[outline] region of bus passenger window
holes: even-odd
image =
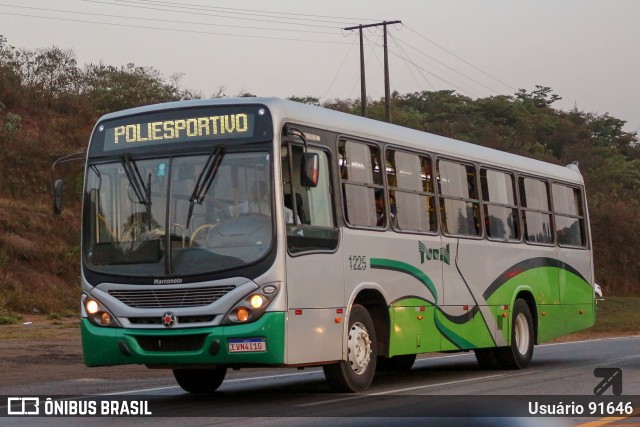
[[[444,232],[448,234],[466,236],[481,236],[481,229],[480,212],[476,186],[476,173],[473,165],[444,160],[438,160],[438,187],[440,191],[440,199],[441,219]]]
[[[539,244],[553,244],[554,241],[551,223],[551,216],[548,186],[545,181],[537,179],[525,177],[521,177],[519,181],[520,194],[523,211],[524,235],[526,241],[530,243]]]
[[[559,246],[569,246],[586,247],[586,242],[584,228],[585,220],[582,208],[582,199],[580,190],[560,184],[554,183],[552,187],[553,193],[553,201],[555,216],[555,223],[558,242]]]
[[[488,238],[492,240],[509,241],[516,241],[520,240],[520,230],[516,200],[515,185],[513,174],[482,168],[480,174],[483,205],[484,210],[486,231]]]
[[[380,159],[380,151],[376,146],[350,141],[340,141],[339,150],[339,165],[342,177],[342,185],[346,219],[348,223],[355,226],[376,227],[386,227],[386,202],[384,197],[382,172],[383,168]]]
[[[390,201],[396,202],[391,205],[392,224],[397,230],[419,232],[435,232],[437,228],[435,204],[435,198],[433,192],[431,162],[429,158],[399,151],[387,150],[386,155],[387,180],[389,187]]]

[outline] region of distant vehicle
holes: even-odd
[[[597,298],[603,299],[603,292],[601,286],[596,283],[594,283],[595,294]]]
[[[576,166],[562,167],[458,141],[333,111],[277,99],[245,98],[178,102],[126,110],[101,117],[92,133],[87,154],[82,225],[82,341],[87,366],[134,364],[171,369],[182,389],[195,393],[213,392],[222,384],[228,367],[265,366],[323,366],[328,382],[339,391],[358,392],[368,388],[377,370],[409,370],[418,353],[473,350],[480,365],[498,368],[525,368],[532,358],[534,345],[594,325],[595,316],[593,260],[583,180]],[[55,205],[61,211],[61,182],[57,182]]]

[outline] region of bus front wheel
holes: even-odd
[[[347,340],[347,360],[336,364],[326,365],[323,368],[326,379],[334,390],[341,392],[360,392],[366,390],[371,383],[375,375],[377,359],[377,348],[376,333],[372,319],[365,307],[356,304],[352,308],[349,320],[349,326]]]
[[[175,378],[180,387],[187,392],[197,394],[206,394],[215,392],[220,386],[225,378],[227,369],[225,368],[214,368],[212,369],[174,369],[173,372]]]

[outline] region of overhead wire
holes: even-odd
[[[443,66],[449,70],[492,92],[498,94],[501,92],[483,83],[452,67],[437,59],[421,50],[398,38],[399,37],[394,36],[394,39],[401,43],[425,56],[435,62]]]
[[[88,20],[46,16],[41,16],[17,13],[0,12],[0,15],[15,16],[68,22],[85,23],[109,26],[153,30],[157,30],[173,32],[209,35],[240,37],[256,39],[277,40],[293,42],[306,42],[313,43],[336,44],[347,44],[346,42],[323,40],[292,38],[258,35],[237,34],[207,31],[193,30],[174,28],[146,26],[129,24],[95,21]]]
[[[310,21],[327,22],[336,22],[335,19],[346,20],[350,23],[354,21],[375,21],[375,19],[369,18],[363,18],[323,15],[298,13],[288,12],[279,12],[251,9],[232,8],[217,6],[213,6],[166,1],[150,0],[113,0],[114,2],[123,3],[138,3],[172,7],[199,10],[212,10],[233,11],[227,13],[234,13],[246,15],[253,11],[259,15],[256,16],[273,16],[277,17],[287,15],[295,17],[286,19],[302,19]],[[330,18],[334,20],[326,20],[323,18]],[[299,17],[310,17],[308,19]]]
[[[102,0],[79,0],[84,2],[96,4],[103,4],[112,6],[115,5],[119,5],[124,7],[148,10],[194,15],[203,16],[207,16],[247,21],[262,22],[299,26],[305,26],[321,28],[331,28],[336,29],[339,25],[324,25],[295,22],[291,22],[280,20],[264,19],[222,15],[218,13],[218,14],[199,12],[191,12],[179,9],[168,9],[160,7],[151,7],[147,5],[125,4],[114,4],[113,2]],[[293,19],[291,18],[280,18],[283,19]]]
[[[279,28],[247,25],[236,25],[225,23],[200,22],[181,20],[130,16],[117,14],[89,12],[0,4],[0,7],[17,8],[36,11],[124,20],[134,19],[149,22],[158,22],[182,25],[194,25],[222,27],[246,30],[289,32],[329,35],[333,33],[325,31],[286,28],[286,26],[298,26],[336,29],[337,26],[313,24],[307,22],[329,23],[338,24],[334,19],[345,20],[355,19],[360,21],[368,19],[334,16],[270,11],[254,9],[244,9],[187,3],[155,0],[78,0],[82,2],[119,7],[123,7],[217,18],[278,24]],[[13,13],[0,11],[0,15],[17,16],[29,18],[52,20],[141,29],[233,37],[329,44],[349,44],[339,41],[295,38],[231,33],[190,29],[133,24],[122,22],[109,22],[53,16],[44,16],[24,13]],[[404,61],[416,84],[421,86],[410,65],[414,67],[431,88],[435,87],[427,76],[431,76],[464,92],[473,92],[473,90],[465,89],[421,66],[408,53],[401,44],[409,48],[469,81],[494,93],[501,92],[462,72],[394,35],[389,35],[398,52],[391,50],[392,54]],[[409,26],[403,25],[410,31],[475,70],[510,89],[515,90],[512,86],[483,70],[421,34]],[[323,97],[329,92],[346,61],[346,57],[340,65]],[[381,67],[383,67],[375,49],[371,49],[367,62],[374,56]],[[364,34],[369,44],[380,47],[381,45]],[[354,46],[351,42],[349,54]]]
[[[320,100],[324,99],[333,86],[344,65],[349,57],[352,50],[356,43],[355,39],[352,44],[350,46],[345,56],[337,70],[327,89],[324,93]]]
[[[511,90],[516,91],[517,89],[507,83],[487,72],[483,70],[461,57],[423,35],[418,32],[409,26],[404,24],[404,27],[408,29],[419,37],[434,45],[448,54],[469,66],[503,85]]]
[[[461,92],[469,94],[476,97],[481,97],[480,95],[469,88],[465,89],[442,77],[422,67],[413,61],[406,60],[411,64],[417,68],[425,72],[439,80],[447,84]],[[390,51],[393,55],[401,58],[401,56],[392,50]]]
[[[417,87],[420,89],[421,85],[415,75],[406,58],[408,56],[404,50],[402,48],[397,42],[395,37],[391,37],[392,42],[394,43],[400,52],[401,53],[401,57],[403,60],[413,78],[415,82]],[[434,89],[435,89],[432,84],[431,86],[433,90]]]
[[[457,73],[452,73],[436,64],[429,63],[427,67],[417,65],[421,62],[412,57],[405,51],[405,55],[404,58],[412,65],[421,72],[421,76],[428,72],[431,75],[443,82],[447,82],[447,84],[455,84],[455,88],[463,93],[472,96],[480,96],[473,84],[476,83],[473,79],[463,74]],[[400,56],[398,53],[392,50],[392,52],[396,57]],[[397,38],[393,37],[391,38],[394,40]]]
[[[200,25],[205,26],[227,27],[233,28],[259,30],[293,32],[335,35],[335,33],[324,31],[320,31],[296,29],[282,28],[258,27],[238,25],[208,23],[204,22],[186,21],[171,19],[166,19],[143,17],[145,21],[163,22],[175,24]],[[1,4],[0,2],[0,6],[5,7],[33,10],[48,12],[54,12],[71,14],[76,15],[92,16],[122,19],[135,19],[139,20],[142,18],[134,16],[118,15],[100,13],[82,12],[58,9],[54,9],[13,5]]]

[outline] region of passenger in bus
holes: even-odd
[[[383,196],[383,190],[375,190],[375,197],[376,219],[376,226],[385,226],[385,210]]]

